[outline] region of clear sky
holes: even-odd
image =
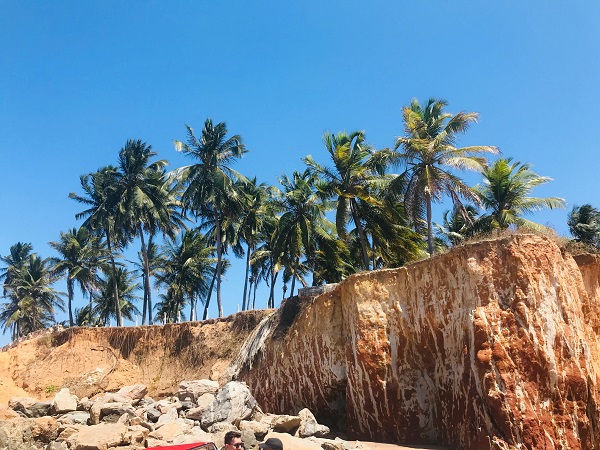
[[[533,194],[566,198],[567,210],[543,212],[531,218],[567,235],[566,217],[573,206],[588,203],[600,208],[596,176],[600,162],[596,133],[600,117],[600,50],[600,1],[518,1],[279,1],[58,1],[0,0],[0,149],[2,173],[0,180],[0,254],[7,255],[10,246],[19,241],[30,242],[44,258],[53,254],[47,243],[69,228],[80,225],[73,216],[84,208],[67,197],[71,191],[80,192],[78,176],[116,162],[118,152],[128,139],[143,139],[175,168],[190,162],[174,151],[172,139],[186,139],[184,123],[200,131],[206,118],[226,122],[231,133],[242,135],[249,152],[234,168],[269,184],[277,184],[277,176],[304,168],[300,158],[311,153],[318,162],[327,162],[321,139],[323,131],[366,130],[367,140],[378,148],[393,146],[395,137],[402,134],[401,107],[415,97],[424,102],[429,96],[447,99],[449,112],[478,111],[481,119],[461,140],[460,145],[497,145],[505,155],[532,164],[535,171],[555,180]],[[225,313],[235,312],[241,300],[243,276],[241,259],[229,273],[223,287]],[[434,212],[439,220],[447,206],[441,205]],[[262,308],[266,302],[265,294],[257,302]],[[0,346],[8,341],[8,335],[0,337]],[[83,306],[79,292],[75,306]],[[466,177],[475,185],[478,177]]]

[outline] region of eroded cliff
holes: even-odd
[[[440,444],[459,449],[511,448],[600,449],[598,370],[600,351],[597,334],[600,327],[600,258],[589,256],[574,258],[562,252],[552,239],[537,236],[519,235],[467,245],[448,253],[398,269],[357,274],[321,296],[291,298],[276,312],[249,312],[206,323],[122,329],[74,329],[23,343],[0,354],[0,374],[20,387],[41,396],[50,386],[69,386],[81,395],[138,382],[148,384],[152,396],[174,392],[182,379],[214,378],[223,381],[233,377],[246,382],[263,408],[276,413],[295,413],[307,406],[320,421],[345,428],[357,438],[392,442]]]

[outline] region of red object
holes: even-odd
[[[216,444],[212,443],[208,443],[198,442],[194,443],[171,445],[163,446],[149,447],[145,450],[154,450],[158,449],[173,450],[217,450]]]

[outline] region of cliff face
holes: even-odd
[[[597,334],[600,329],[600,258],[589,256],[574,258],[562,253],[552,240],[535,236],[519,235],[457,248],[446,254],[398,269],[357,274],[317,298],[301,297],[288,300],[275,314],[268,311],[247,312],[211,322],[121,329],[74,329],[22,343],[15,348],[0,353],[0,385],[7,380],[41,397],[49,387],[69,386],[80,396],[135,383],[145,383],[154,397],[176,391],[179,380],[209,378],[225,381],[232,377],[245,381],[265,411],[294,414],[308,406],[322,423],[343,426],[358,439],[421,444],[433,443],[459,449],[600,449],[599,382],[600,347]]]
[[[323,419],[337,409],[346,417],[348,429],[361,438],[418,443],[437,443],[465,449],[504,448],[599,448],[600,433],[598,426],[598,344],[597,335],[600,267],[597,260],[589,260],[580,268],[572,257],[563,255],[551,239],[524,235],[457,248],[448,254],[399,269],[360,274],[350,277],[334,291],[316,298],[302,309],[285,335],[271,339],[253,362],[253,368],[240,374],[252,387],[259,402],[272,411],[292,412],[300,403],[313,409]]]

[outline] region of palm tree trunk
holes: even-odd
[[[195,300],[193,294],[190,298],[190,310],[189,321],[193,321],[194,319],[194,312]]]
[[[142,261],[144,276],[144,301],[143,310],[142,325],[145,325],[146,312],[146,308],[151,304],[151,299],[150,284],[149,263],[146,244],[145,245],[144,232],[140,223],[138,226],[138,231],[140,235],[142,256],[143,261]],[[149,309],[149,315],[148,320],[149,324],[152,324],[151,319],[151,314]]]
[[[268,303],[268,307],[270,308],[274,308],[274,291],[277,277],[279,273],[279,272],[272,269],[271,276],[271,281],[270,294]]]
[[[296,277],[296,270],[299,264],[299,258],[296,258],[295,265],[292,276],[292,281],[291,285],[290,294],[288,298],[293,297],[294,289],[295,289]]]
[[[73,327],[74,323],[72,310],[73,290],[73,280],[70,276],[70,274],[67,274],[67,281],[68,301],[69,323],[69,327]]]
[[[218,217],[216,217],[215,220],[217,243],[217,277],[216,281],[217,285],[217,299],[218,313],[218,317],[223,317],[223,311],[221,297],[221,279],[222,263],[222,259],[223,247],[221,239],[221,230],[220,221]]]
[[[255,307],[256,299],[256,294],[258,282],[257,280],[254,284],[253,300],[253,304],[252,308],[253,310],[257,307]]]
[[[106,232],[107,246],[110,257],[112,273],[113,296],[113,300],[115,304],[115,312],[116,316],[117,326],[122,326],[122,319],[119,298],[118,292],[118,288],[116,276],[116,266],[114,256],[112,249],[109,229]]]
[[[205,305],[203,316],[203,320],[206,320],[208,315],[208,310],[212,293],[213,291],[214,285],[216,278],[217,274],[216,269],[211,282],[211,283]]]
[[[370,266],[367,248],[367,241],[358,216],[357,207],[355,200],[351,198],[351,207],[353,219],[357,228],[359,235],[363,257],[363,261],[366,270],[370,270]]]
[[[246,262],[245,279],[243,295],[242,310],[242,311],[246,310],[247,306],[247,297],[248,279],[250,263],[250,259],[251,247],[250,243],[248,243],[247,252]],[[248,304],[249,302],[249,294],[248,296]]]
[[[89,305],[88,324],[88,326],[92,326],[92,316],[93,298],[93,289],[90,289],[89,294],[89,299],[90,297],[89,304]]]
[[[428,235],[427,236],[428,251],[430,256],[433,256],[434,252],[433,234],[432,215],[432,206],[431,197],[426,194],[427,218]]]

